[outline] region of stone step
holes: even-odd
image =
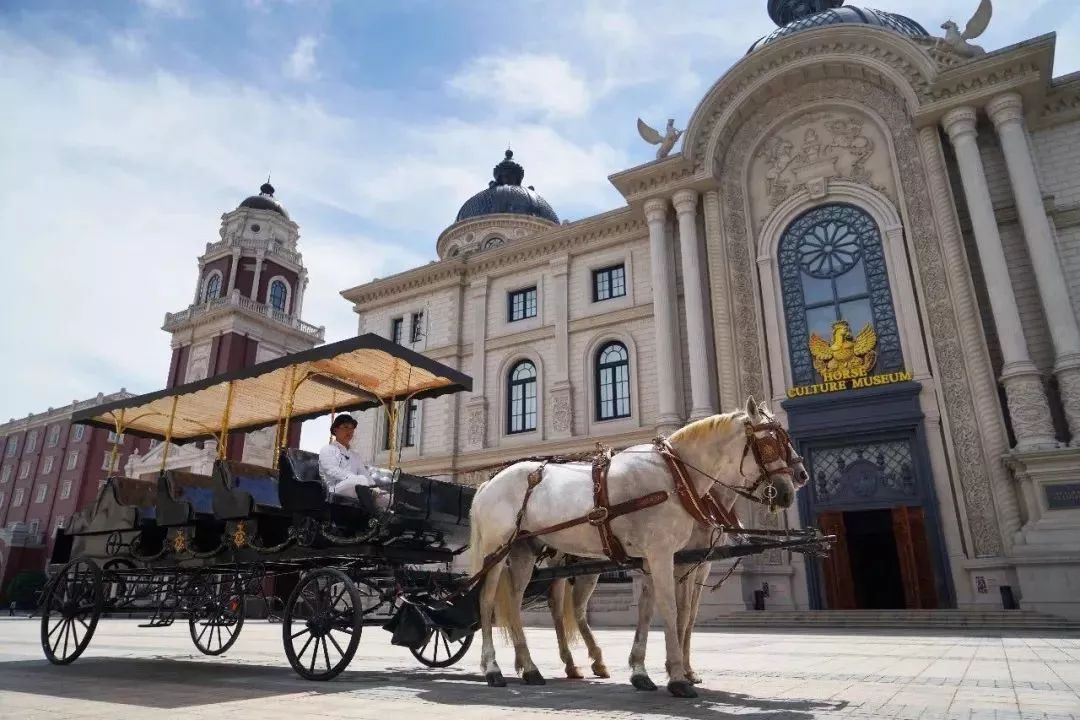
[[[812,627],[903,629],[922,628],[931,629],[1006,630],[1029,630],[1080,633],[1080,622],[1032,611],[978,610],[824,610],[820,611],[740,611],[709,618],[700,618],[697,624],[703,627]]]

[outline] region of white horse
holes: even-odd
[[[584,465],[546,465],[526,504],[529,476],[541,466],[536,462],[520,462],[502,471],[478,489],[471,510],[471,550],[474,573],[489,568],[481,580],[480,613],[483,643],[481,663],[487,682],[494,686],[506,685],[495,657],[492,629],[496,624],[507,629],[515,647],[515,665],[528,685],[545,682],[530,656],[524,633],[521,614],[522,599],[533,570],[535,556],[527,543],[513,543],[505,563],[489,561],[519,533],[539,531],[585,515],[594,509],[592,469]],[[664,460],[653,445],[637,445],[613,456],[608,475],[611,506],[661,491],[668,492],[668,501],[611,519],[610,526],[630,557],[643,558],[654,601],[664,623],[669,691],[675,696],[691,697],[695,695],[686,671],[675,584],[674,553],[687,546],[697,523],[673,492],[673,478]],[[695,497],[702,498],[714,484],[750,493],[763,488],[765,501],[774,508],[788,508],[795,500],[796,488],[785,447],[787,436],[780,427],[760,414],[752,397],[743,411],[713,416],[684,427],[667,440],[689,470],[689,483]],[[543,535],[543,543],[555,551],[580,557],[604,558],[604,551],[596,528],[585,522]],[[749,453],[752,485],[747,485],[743,467]]]
[[[592,664],[591,668],[595,676],[603,678],[609,677],[602,653],[587,622],[587,605],[599,581],[599,575],[575,576],[573,584],[564,578],[553,580],[548,592],[548,604],[558,640],[560,659],[564,662],[566,675],[569,679],[579,679],[583,677],[573,658],[570,645],[578,635],[584,641]],[[693,564],[675,564],[675,573],[679,629],[687,678],[693,685],[702,681],[691,666],[690,643],[700,604],[700,599],[711,571],[711,561]],[[648,675],[644,665],[646,643],[653,612],[652,589],[646,574],[638,607],[638,621],[630,657],[631,683],[640,690],[655,690],[656,686]],[[697,524],[686,548],[699,549],[722,545],[730,538],[726,533],[718,542],[713,528]],[[712,499],[731,517],[735,517],[733,507],[738,495],[728,489],[715,485],[708,491]],[[788,443],[789,460],[796,489],[801,488],[809,479],[809,474],[795,448]],[[564,563],[564,556],[555,556],[551,565]]]

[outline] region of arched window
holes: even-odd
[[[602,420],[629,417],[631,413],[630,394],[629,354],[624,344],[620,342],[610,342],[603,345],[597,353],[596,370],[596,418]]]
[[[282,280],[275,279],[271,284],[269,294],[269,304],[276,310],[283,312],[287,312],[287,303],[288,289],[286,283]]]
[[[877,334],[877,370],[900,370],[903,361],[880,232],[873,218],[857,207],[845,204],[830,204],[811,209],[792,222],[782,237],[779,249],[779,266],[793,379],[796,385],[820,383],[809,348],[810,334],[832,341],[834,322],[846,320],[855,336],[869,323]]]
[[[534,364],[527,360],[522,360],[514,365],[511,369],[508,378],[508,433],[512,434],[535,430],[537,425],[537,374]]]
[[[214,271],[207,278],[203,296],[203,302],[207,302],[220,296],[221,292],[222,276],[220,272]]]

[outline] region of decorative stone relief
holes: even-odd
[[[1008,402],[1009,413],[1015,435],[1020,439],[1029,438],[1054,438],[1054,432],[1051,418],[1049,414],[1047,396],[1041,378],[1036,374],[1026,374],[1006,378],[1003,380]]]
[[[486,405],[482,398],[467,404],[466,409],[466,445],[468,449],[481,449],[485,446],[486,424]]]
[[[1003,553],[1002,536],[993,504],[1001,497],[1003,516],[1017,512],[1007,474],[996,459],[984,455],[967,365],[959,335],[959,322],[952,303],[923,163],[904,100],[875,85],[852,79],[834,79],[805,84],[785,94],[772,97],[755,110],[744,124],[732,128],[718,138],[717,146],[728,150],[717,162],[722,192],[727,268],[716,265],[710,256],[711,272],[727,272],[732,288],[734,337],[755,338],[761,334],[756,295],[751,279],[754,273],[752,231],[747,221],[743,172],[747,165],[747,155],[770,120],[790,108],[834,99],[851,100],[875,110],[891,133],[911,226],[906,228],[920,270],[921,298],[926,307],[953,445],[956,471],[964,496],[976,556],[995,556]],[[763,365],[759,342],[743,342],[738,345],[739,395],[764,396]]]
[[[552,388],[551,397],[552,430],[554,435],[569,437],[571,432],[572,404],[570,388],[568,383],[563,387]]]
[[[1059,392],[1064,410],[1070,427],[1074,433],[1072,445],[1080,445],[1080,437],[1076,437],[1076,429],[1080,427],[1080,366],[1058,370],[1056,374]]]
[[[775,132],[759,147],[751,169],[752,202],[756,219],[759,224],[783,201],[802,189],[818,196],[825,195],[828,179],[846,180],[869,186],[895,199],[885,153],[878,153],[877,162],[872,163],[877,149],[884,144],[878,129],[864,118],[848,112],[832,111],[818,111],[802,115]]]
[[[209,341],[192,346],[189,356],[185,378],[185,383],[189,383],[204,379],[208,374],[209,363],[211,347],[211,343]]]

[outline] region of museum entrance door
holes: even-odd
[[[938,608],[938,603],[922,508],[917,506],[899,506],[883,509],[824,512],[819,515],[819,525],[824,532],[838,536],[832,554],[823,563],[823,579],[827,606],[831,609],[913,609]]]

